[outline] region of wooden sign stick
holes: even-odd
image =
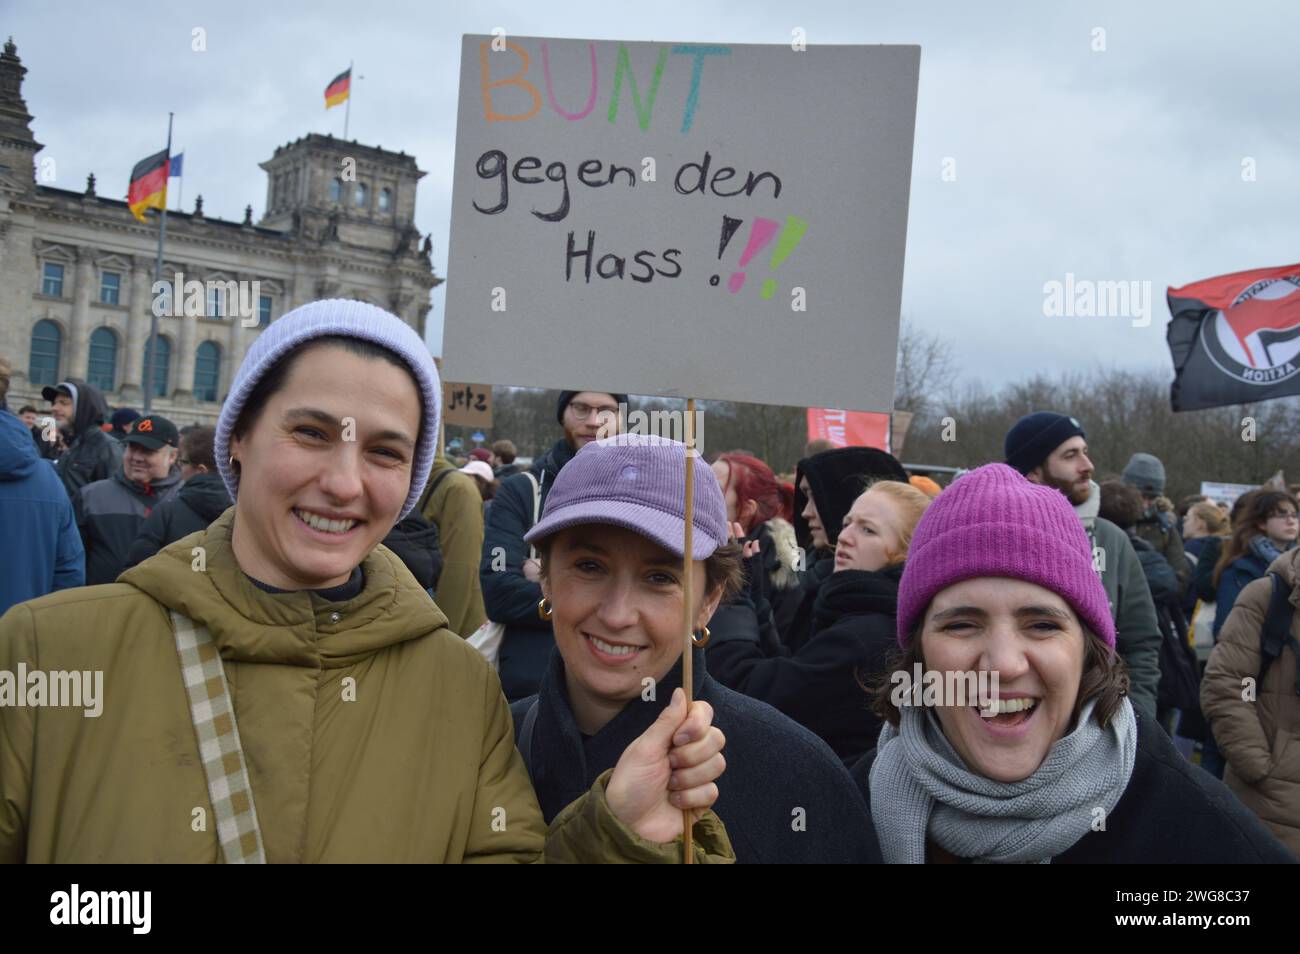
[[[694,474],[692,453],[695,445],[694,426],[695,400],[690,398],[687,405],[684,433],[686,447],[685,462],[685,495],[683,613],[684,641],[682,681],[688,712],[692,701],[693,677],[693,654],[694,642],[692,612],[692,601],[693,561],[692,556],[693,534]],[[683,809],[684,832],[683,849],[683,864],[693,864],[693,835],[691,813],[690,809]]]

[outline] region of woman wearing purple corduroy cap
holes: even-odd
[[[852,771],[869,802],[874,826],[886,863],[975,861],[990,863],[1229,863],[1291,860],[1289,854],[1222,784],[1182,758],[1158,724],[1137,716],[1127,697],[1127,675],[1114,650],[1115,628],[1085,532],[1066,499],[1053,489],[1031,483],[1006,464],[990,464],[960,477],[937,497],[916,527],[898,595],[899,655],[876,693],[876,709],[886,721],[876,747]]]
[[[513,702],[517,741],[534,782],[545,819],[551,819],[578,794],[589,789],[662,714],[682,685],[686,447],[654,436],[621,435],[585,445],[555,478],[540,521],[526,534],[543,558],[539,612],[553,623],[556,643],[537,695]],[[855,862],[879,860],[864,802],[840,761],[822,740],[772,707],[723,687],[706,673],[704,652],[693,649],[693,696],[725,736],[726,747],[714,767],[724,766],[715,810],[725,824],[739,862]],[[723,493],[708,464],[693,457],[694,477],[691,617],[697,641],[708,641],[707,623],[721,600],[740,585],[740,550],[730,539]],[[694,781],[694,773],[675,768],[674,779]]]
[[[388,862],[677,861],[684,808],[696,812],[700,860],[728,860],[725,832],[709,812],[722,736],[680,700],[640,734],[608,775],[577,794],[548,828],[512,740],[510,715],[496,674],[458,634],[400,560],[380,542],[420,497],[435,454],[441,388],[429,353],[418,333],[395,316],[360,301],[311,302],[286,314],[259,334],[235,376],[214,437],[217,465],[235,504],[205,529],[173,543],[107,585],[68,591],[16,606],[0,620],[0,672],[43,669],[101,675],[101,687],[74,707],[0,706],[0,862]],[[670,757],[680,773],[670,784]]]

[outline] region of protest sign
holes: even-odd
[[[490,428],[492,424],[492,386],[448,382],[443,380],[443,419],[448,424],[479,428]],[[476,441],[483,437],[475,437]]]
[[[878,411],[891,410],[919,62],[918,46],[775,46],[603,41],[472,35],[463,37],[443,353],[450,375],[460,380]]]
[[[1229,505],[1233,504],[1240,495],[1257,489],[1257,485],[1217,482],[1208,482],[1202,481],[1200,493],[1216,503],[1225,503]]]

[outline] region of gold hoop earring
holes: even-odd
[[[709,641],[711,634],[707,625],[703,629],[703,635],[701,639],[697,634],[692,633],[692,644],[698,647],[704,647]]]
[[[538,617],[543,621],[548,621],[552,618],[553,612],[553,605],[549,602],[547,598],[543,597],[539,602],[537,608]]]

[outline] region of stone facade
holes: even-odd
[[[159,337],[153,409],[180,424],[214,423],[234,373],[260,327],[301,303],[324,297],[358,298],[391,310],[423,334],[431,289],[441,282],[431,268],[429,239],[422,241],[413,221],[419,171],[413,156],[312,134],[276,149],[272,158],[259,165],[268,175],[266,213],[255,225],[250,205],[241,223],[203,216],[201,196],[192,213],[167,212],[163,281],[203,282],[201,315],[177,306],[158,319]],[[93,174],[83,193],[41,184],[51,178],[22,96],[23,68],[11,38],[0,57],[0,350],[14,366],[8,402],[14,411],[27,402],[44,410],[40,387],[71,376],[113,385],[104,390],[110,406],[143,407],[146,349],[152,316],[158,235],[157,210],[147,212],[148,224],[136,221],[124,201],[97,196]],[[258,324],[233,314],[237,290],[250,305]],[[141,156],[151,149],[142,139]]]

